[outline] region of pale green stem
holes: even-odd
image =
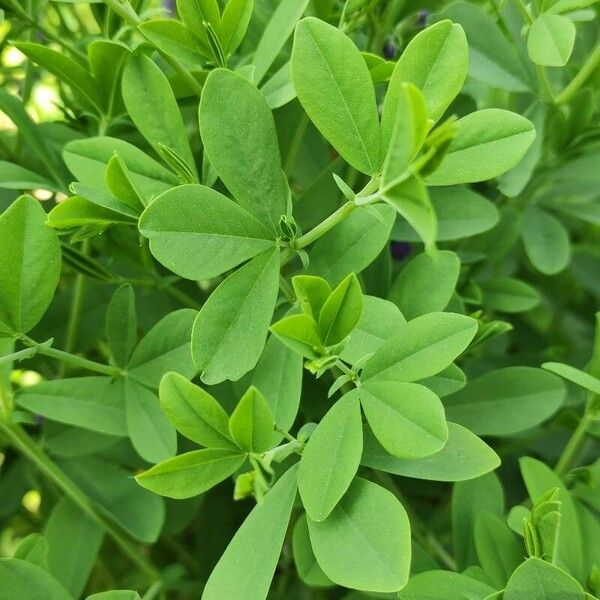
[[[555,103],[558,105],[568,103],[581,87],[600,65],[600,42],[599,42],[589,56],[579,72],[572,80],[555,98]]]
[[[574,464],[578,457],[586,439],[587,428],[592,420],[590,413],[586,411],[564,449],[554,469],[555,473],[560,476],[564,475]]]
[[[74,349],[76,344],[84,293],[85,283],[85,278],[82,273],[78,273],[75,277],[75,281],[71,303],[65,343],[65,351],[71,353]],[[81,249],[81,253],[86,256],[89,249],[89,240],[84,240]],[[62,362],[59,371],[59,376],[63,377],[66,371],[67,362]]]
[[[357,207],[354,201],[348,201],[318,225],[308,232],[297,239],[294,245],[295,249],[302,249],[311,244],[317,240],[345,218]]]
[[[200,97],[202,90],[202,86],[184,66],[175,58],[165,53],[153,42],[146,38],[147,41],[163,56],[165,60],[175,71],[181,75],[191,89]],[[129,25],[137,29],[142,22],[140,18],[135,12],[129,3],[120,2],[119,0],[104,0],[105,4],[111,8],[116,13]]]
[[[47,347],[26,336],[22,336],[18,339],[30,347],[35,347],[37,353],[66,362],[75,366],[114,377],[124,375],[120,368],[114,367],[84,358],[74,354],[60,350],[51,347]]]
[[[18,426],[12,426],[0,421],[0,432],[8,439],[11,444],[27,458],[49,479],[54,482],[79,509],[106,530],[110,536],[120,548],[139,569],[146,574],[150,581],[154,581],[160,579],[160,573],[150,562],[116,525],[98,511],[91,500],[75,483],[71,481],[53,461],[49,458],[26,432]]]

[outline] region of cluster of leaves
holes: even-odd
[[[177,8],[136,0],[89,2],[3,0],[2,57],[17,53],[21,63],[1,65],[0,205],[0,597],[4,600],[141,600],[259,600],[285,598],[400,598],[404,600],[592,600],[600,595],[600,315],[593,319],[600,300],[600,24],[595,0],[495,0],[428,3],[399,0],[177,0]],[[54,90],[59,119],[32,118],[41,86]]]

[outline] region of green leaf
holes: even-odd
[[[533,458],[523,457],[520,461],[521,473],[531,500],[535,504],[542,495],[556,487],[559,491],[557,499],[561,504],[560,511],[560,525],[556,547],[556,554],[555,565],[565,569],[578,579],[584,579],[582,564],[583,560],[582,553],[582,540],[585,532],[582,531],[575,504],[569,492],[561,480],[548,466]]]
[[[477,331],[477,323],[469,317],[452,313],[431,313],[417,318],[399,327],[395,335],[386,341],[370,360],[366,364],[363,370],[363,379],[392,380],[411,382],[426,378],[438,373],[450,365],[467,347]]]
[[[490,14],[482,7],[466,2],[455,2],[442,12],[441,16],[461,25],[465,31],[469,47],[469,76],[492,87],[515,92],[526,92],[530,90],[530,77],[521,62],[515,47],[509,42]]]
[[[229,419],[229,432],[232,438],[241,449],[248,452],[261,453],[270,448],[273,435],[274,421],[273,415],[265,398],[259,390],[251,386],[241,398]]]
[[[381,204],[373,206],[365,206],[356,209],[338,225],[321,237],[314,245],[309,252],[310,262],[309,272],[323,277],[332,285],[336,285],[351,272],[358,274],[375,260],[388,241],[395,214],[393,209]]]
[[[115,224],[133,225],[136,222],[134,216],[125,216],[121,213],[103,207],[93,203],[79,196],[73,196],[68,199],[55,206],[49,213],[47,222],[48,226],[58,230],[69,230],[81,227],[96,227],[103,229]],[[123,203],[121,206],[127,208]]]
[[[495,589],[485,583],[472,578],[467,575],[450,571],[433,570],[414,575],[400,592],[398,598],[402,600],[455,600],[459,599],[478,600],[485,600]]]
[[[68,378],[44,382],[24,389],[17,396],[18,405],[51,420],[114,436],[127,436],[123,394],[121,384],[106,377],[88,377]]]
[[[284,318],[272,325],[270,329],[275,336],[283,343],[291,349],[302,356],[313,359],[319,358],[325,352],[317,325],[311,317],[306,314],[295,314]]]
[[[373,592],[395,592],[402,588],[408,580],[411,554],[410,527],[407,515],[402,505],[391,492],[369,481],[358,478],[353,481],[348,492],[326,520],[318,522],[308,519],[311,542],[319,564],[326,575],[339,585],[346,587]]]
[[[348,489],[358,469],[362,451],[362,428],[359,399],[356,393],[351,393],[336,402],[319,423],[304,449],[298,473],[298,485],[303,504],[312,521],[322,521],[327,518]]]
[[[397,62],[391,79],[385,101],[382,122],[384,148],[391,139],[393,124],[398,111],[397,107],[401,91],[402,84],[407,82],[412,84],[422,91],[430,118],[436,121],[440,119],[450,104],[459,93],[466,78],[469,59],[469,51],[465,35],[461,26],[445,20],[428,27],[413,38],[407,46]]]
[[[68,591],[51,575],[41,567],[21,559],[5,559],[0,559],[0,580],[2,584],[2,590],[3,600],[23,600],[27,598],[42,598],[46,600],[74,600]]]
[[[179,374],[174,372],[170,372],[164,375],[160,383],[159,394],[161,407],[166,416],[179,432],[196,443],[211,448],[234,448],[228,429],[228,416],[224,409],[214,397],[200,387],[195,385]]]
[[[250,214],[231,200],[210,188],[199,185],[183,185],[166,192],[151,204],[142,215],[139,225],[141,234],[150,239],[150,249],[159,262],[178,275],[193,280],[209,279],[219,275],[274,246],[273,234]]]
[[[522,238],[528,258],[539,271],[546,275],[554,275],[565,269],[571,260],[571,252],[568,232],[559,220],[545,211],[537,207],[528,207],[523,214],[523,223],[521,233]]]
[[[158,397],[154,392],[133,380],[127,379],[124,384],[127,427],[132,444],[139,455],[149,462],[156,463],[175,455],[177,448],[177,438],[175,429],[167,419],[161,409]]]
[[[187,64],[196,66],[204,63],[207,50],[194,35],[193,33],[180,22],[173,19],[158,19],[141,23],[139,29],[143,36],[153,43],[165,53]]]
[[[437,395],[441,398],[449,395],[463,388],[466,384],[466,377],[463,371],[453,363],[436,375],[420,380],[420,383],[428,387]]]
[[[217,0],[177,0],[177,11],[186,27],[195,37],[200,45],[205,56],[214,59],[214,57],[204,24],[206,22],[216,31],[220,30],[221,19],[220,8]]]
[[[169,371],[175,371],[190,379],[196,374],[196,369],[192,361],[190,350],[190,340],[193,324],[198,313],[191,309],[180,309],[168,314],[155,325],[140,342],[134,351],[127,367],[128,376],[146,386],[157,389],[163,375]]]
[[[360,400],[371,429],[382,446],[395,457],[407,459],[422,458],[436,453],[444,447],[448,439],[448,429],[445,418],[444,408],[439,398],[425,386],[417,384],[392,381],[367,381],[359,390]]]
[[[483,302],[486,307],[499,311],[509,313],[515,313],[526,312],[539,305],[540,301],[540,295],[534,288],[522,281],[514,278],[504,277],[500,277],[480,282],[477,283],[483,294]]]
[[[195,322],[192,334],[192,353],[195,364],[202,373],[202,380],[208,384],[214,384],[228,379],[237,380],[256,365],[264,347],[278,292],[279,272],[279,251],[273,250],[257,256],[223,281],[211,295],[199,312]]]
[[[489,200],[465,187],[441,187],[429,189],[432,210],[437,218],[437,241],[447,241],[465,238],[485,232],[493,228],[499,222],[499,214],[497,209]],[[410,226],[408,222],[398,219],[394,225],[392,232],[392,239],[413,242],[420,241],[420,237],[415,229]]]
[[[339,283],[322,306],[319,316],[319,329],[324,345],[329,346],[338,344],[348,336],[360,320],[363,306],[362,290],[356,275],[352,273]]]
[[[511,530],[503,519],[493,514],[483,511],[477,516],[475,526],[475,542],[479,561],[495,588],[500,589],[504,587],[513,572],[524,559],[524,551],[522,540]]]
[[[528,600],[585,600],[585,594],[578,582],[562,570],[555,566],[538,558],[529,558],[514,571],[504,591],[503,600],[520,600],[524,598]]]
[[[173,92],[166,77],[158,66],[148,57],[142,54],[133,54],[124,69],[122,85],[123,99],[128,112],[137,128],[153,147],[160,153],[160,145],[163,144],[181,156],[189,168],[195,173],[195,165],[194,160],[187,137],[187,132]]]
[[[199,113],[200,129],[206,154],[218,175],[242,207],[273,232],[277,232],[281,215],[287,213],[289,189],[281,168],[278,140],[273,116],[261,93],[240,75],[221,69],[216,69],[208,76],[203,90]]]
[[[63,153],[64,160],[70,170],[79,181],[93,188],[107,190],[104,177],[106,167],[116,152],[129,170],[133,185],[139,189],[145,204],[149,204],[153,198],[179,183],[177,177],[166,168],[133,145],[123,140],[107,137],[93,137],[80,140],[75,140],[66,144]]]
[[[41,126],[33,121],[27,112],[23,100],[17,96],[8,93],[5,89],[0,89],[0,109],[16,126],[27,150],[31,150],[44,166],[45,170],[62,189],[66,189],[69,181],[67,172],[54,149],[49,144],[42,132]]]
[[[254,0],[228,0],[222,15],[221,24],[219,35],[223,50],[224,56],[227,57],[234,53],[242,41],[246,33],[253,12],[254,4]]]
[[[116,365],[123,367],[127,364],[137,341],[137,320],[135,302],[135,294],[130,284],[124,284],[115,291],[108,305],[106,314],[105,331],[107,341],[111,356]]]
[[[322,308],[332,292],[331,286],[322,278],[309,275],[297,275],[292,278],[292,285],[298,301],[303,312],[312,318],[317,321]]]
[[[20,51],[36,63],[57,77],[62,82],[66,83],[84,104],[89,109],[96,113],[102,113],[103,107],[98,83],[88,70],[64,54],[40,44],[25,42],[14,42],[13,45]]]
[[[129,590],[114,590],[112,591],[102,592],[88,596],[85,600],[141,600],[141,598],[137,592]]]
[[[275,9],[269,21],[264,28],[262,35],[258,44],[252,61],[255,67],[254,80],[257,85],[261,82],[271,66],[275,61],[295,28],[297,22],[303,14],[310,0],[282,0]]]
[[[475,546],[475,523],[479,514],[484,512],[501,517],[505,509],[503,486],[496,474],[492,472],[472,480],[454,483],[452,497],[452,528],[454,555],[457,561],[458,567],[461,571],[471,565],[477,564],[477,554]]]
[[[410,460],[404,460],[394,457],[385,451],[370,432],[365,432],[365,448],[361,463],[365,466],[406,477],[437,481],[462,481],[477,478],[497,468],[500,464],[500,460],[496,453],[479,438],[462,426],[449,422],[448,426],[449,434],[448,441],[442,450],[435,454],[425,458]]]
[[[523,432],[540,424],[551,417],[561,406],[565,398],[565,388],[560,379],[553,375],[542,370],[529,367],[509,367],[493,371],[472,380],[460,391],[443,399],[449,419],[462,425],[479,435],[505,436]]]
[[[340,356],[344,360],[351,363],[355,363],[367,355],[376,352],[383,343],[396,332],[396,329],[406,322],[398,307],[390,302],[374,296],[364,295],[363,300],[364,306],[360,320],[346,342]]]
[[[387,203],[416,231],[428,250],[434,247],[437,235],[437,218],[431,202],[427,187],[419,177],[412,176],[397,185],[386,191],[382,198]]]
[[[298,575],[302,581],[311,587],[332,587],[334,584],[323,572],[320,567],[313,552],[309,536],[308,523],[306,513],[298,518],[293,530],[292,544],[294,561]]]
[[[48,560],[50,573],[65,586],[75,598],[80,598],[96,561],[104,536],[104,529],[95,521],[85,514],[68,499],[63,497],[55,505],[47,521],[44,534],[49,546]]]
[[[102,510],[107,512],[121,527],[139,541],[153,544],[158,538],[165,520],[165,511],[163,499],[143,489],[135,482],[131,472],[105,459],[94,456],[59,459],[58,465]]]
[[[552,362],[548,362],[541,365],[543,369],[550,371],[571,382],[576,384],[593,393],[600,395],[600,379],[573,367],[562,363]]]
[[[136,476],[136,481],[143,487],[159,495],[177,499],[189,498],[203,493],[229,477],[239,469],[246,459],[246,455],[236,450],[223,448],[210,448],[188,452],[166,460],[154,466],[148,470]]]
[[[302,20],[296,28],[292,57],[292,76],[299,100],[310,118],[323,135],[349,164],[358,170],[369,175],[378,174],[382,161],[379,122],[375,95],[368,68],[360,52],[348,37],[337,28],[310,16]]]
[[[266,600],[278,562],[297,492],[296,479],[296,466],[286,472],[253,510],[236,533],[209,578],[202,596],[202,600]],[[240,564],[244,565],[243,569],[238,568]]]
[[[447,152],[439,168],[426,179],[428,185],[451,185],[489,180],[498,176],[512,168],[523,158],[536,137],[534,126],[529,120],[515,113],[500,109],[483,109],[467,115],[456,122],[457,134],[451,142]]]
[[[54,191],[60,191],[61,188],[51,181],[42,176],[27,169],[19,165],[4,161],[0,161],[0,187],[7,189],[26,190],[39,188]]]
[[[61,268],[61,256],[59,243],[55,233],[46,224],[46,215],[39,202],[28,196],[22,196],[0,215],[0,333],[12,334],[28,332],[39,322],[50,304],[57,286]]]
[[[527,52],[532,61],[538,65],[549,67],[558,67],[566,65],[573,51],[576,34],[576,29],[574,24],[568,17],[556,14],[545,13],[539,16],[532,22],[527,38]]]
[[[23,538],[19,543],[13,554],[13,558],[23,560],[38,566],[47,571],[48,571],[48,554],[49,550],[48,543],[44,537],[37,533],[32,533]]]
[[[106,184],[111,193],[121,201],[131,207],[136,213],[142,211],[144,206],[143,200],[139,194],[131,179],[129,171],[123,160],[116,154],[107,165],[105,177]]]
[[[391,118],[389,147],[383,168],[383,180],[385,184],[405,175],[411,163],[421,148],[424,142],[431,125],[428,117],[425,99],[419,88],[410,83],[401,83],[399,90],[395,91],[396,97],[394,103],[395,113]]]
[[[288,430],[292,427],[299,409],[302,387],[303,362],[301,356],[286,347],[274,336],[270,336],[264,350],[252,376],[251,384],[263,394],[269,405],[275,421],[281,428]],[[276,444],[282,437],[279,433],[273,432],[273,438]]]
[[[440,251],[430,254],[426,253],[418,254],[407,263],[394,282],[387,298],[398,306],[402,312],[409,320],[427,313],[441,311],[447,306],[454,292],[460,271],[460,260],[454,252],[448,251]]]
[[[88,59],[90,67],[90,72],[96,81],[106,115],[111,116],[124,112],[124,107],[120,93],[122,68],[131,53],[127,45],[119,41],[99,38],[91,41],[87,47]]]

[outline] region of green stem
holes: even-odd
[[[121,549],[140,570],[146,574],[151,581],[160,579],[160,573],[139,551],[135,544],[126,537],[109,519],[98,512],[92,501],[75,483],[71,481],[53,461],[49,458],[26,432],[18,426],[10,426],[0,420],[0,430],[8,439],[11,444],[33,463],[45,476],[59,487],[81,511],[103,527]]]
[[[555,103],[558,105],[568,103],[581,87],[594,72],[600,64],[600,41],[595,47],[578,73],[572,80],[555,98]]]
[[[11,363],[29,358],[33,356],[38,353],[38,348],[34,346],[0,357],[0,365]]]
[[[548,101],[548,102],[553,103],[555,102],[555,93],[547,72],[545,68],[539,65],[536,65],[536,70],[538,77],[542,90]]]
[[[19,338],[22,342],[30,347],[35,347],[37,353],[54,358],[58,360],[63,361],[78,367],[115,377],[121,376],[123,373],[120,368],[114,367],[84,358],[77,355],[40,344],[25,335]]]
[[[530,24],[534,21],[533,20],[523,1],[524,0],[516,0],[517,7],[518,7],[523,16],[526,23]]]
[[[587,429],[592,419],[591,415],[586,411],[564,449],[554,469],[555,473],[560,476],[564,475],[575,463],[580,453],[586,439]]]
[[[284,170],[285,174],[289,176],[295,164],[309,121],[308,115],[304,112],[297,127],[293,138],[285,161]]]
[[[165,53],[151,40],[145,38],[147,42],[155,48],[164,58],[173,70],[180,74],[196,95],[200,96],[202,91],[202,86],[184,66],[175,58]],[[116,13],[128,24],[132,27],[138,29],[142,21],[128,2],[122,2],[118,0],[104,0],[105,4],[111,8]]]
[[[40,23],[15,2],[10,5],[18,14],[22,18],[41,33],[48,39],[56,43],[81,60],[88,60],[85,54],[70,44],[62,37],[41,23]]]
[[[297,442],[299,441],[286,430],[275,423],[274,426],[274,430],[282,435],[286,439],[291,442]]]
[[[77,273],[74,286],[69,315],[69,319],[65,342],[65,351],[70,353],[74,350],[76,343],[81,311],[83,300],[85,284],[85,276],[81,273]],[[87,256],[89,248],[89,240],[82,241],[81,254]],[[59,376],[63,377],[66,371],[67,362],[62,362],[59,371]]]
[[[309,245],[317,240],[340,222],[357,207],[355,203],[348,201],[318,225],[308,232],[297,239],[295,243],[295,249],[301,249]]]

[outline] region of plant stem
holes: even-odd
[[[299,441],[288,432],[288,431],[276,424],[274,424],[274,430],[282,435],[286,439],[291,442],[297,442]]]
[[[288,152],[285,162],[284,169],[285,174],[289,176],[295,164],[309,121],[308,115],[304,112],[297,127]]]
[[[144,36],[147,42],[153,46],[164,58],[169,65],[178,73],[179,73],[193,91],[200,97],[202,90],[202,86],[184,66],[175,58],[165,53],[153,42]],[[111,8],[116,13],[128,24],[137,30],[142,21],[128,2],[122,2],[119,0],[104,0],[105,4]]]
[[[35,347],[37,353],[64,361],[79,367],[107,375],[114,377],[122,376],[123,372],[119,367],[112,367],[108,365],[87,359],[71,353],[56,349],[51,347],[47,347],[26,336],[18,338],[24,343],[30,347]]]
[[[590,413],[586,411],[564,449],[554,469],[555,473],[560,476],[564,475],[571,467],[575,462],[581,450],[586,438],[587,429],[592,419]]]
[[[83,302],[84,289],[85,285],[85,279],[83,273],[78,273],[75,277],[75,281],[69,315],[65,344],[65,351],[71,353],[75,347],[76,343],[81,310]],[[89,240],[83,240],[80,253],[86,257],[89,249]],[[59,371],[59,376],[63,377],[66,371],[67,362],[62,362]]]
[[[572,98],[586,81],[593,73],[600,64],[600,41],[595,47],[578,73],[571,81],[555,98],[555,104],[560,105],[569,102]]]
[[[139,569],[147,575],[150,581],[160,580],[160,573],[129,539],[109,519],[98,512],[92,501],[75,483],[71,481],[53,461],[49,458],[26,432],[18,426],[12,426],[0,421],[0,431],[7,437],[11,444],[33,463],[45,476],[56,484],[81,511],[103,527],[121,549]]]
[[[524,18],[527,24],[532,24],[533,20],[524,3],[523,0],[516,0],[517,7],[518,7]]]
[[[295,249],[301,249],[309,245],[318,239],[340,222],[357,207],[353,201],[349,201],[344,204],[318,225],[308,232],[297,239],[295,243]]]

